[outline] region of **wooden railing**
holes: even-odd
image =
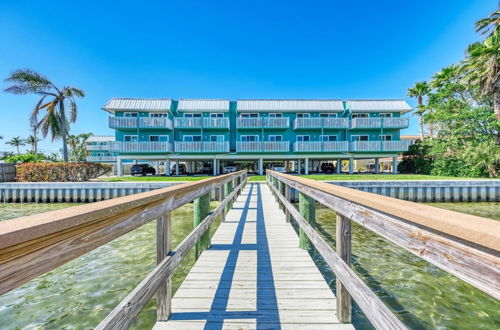
[[[397,199],[284,174],[268,170],[267,175],[268,183],[287,215],[287,220],[294,218],[300,228],[300,241],[302,247],[314,247],[333,271],[337,279],[337,316],[342,323],[351,323],[351,297],[355,300],[365,315],[377,329],[405,329],[404,325],[355,273],[350,267],[351,255],[351,220],[356,223],[492,296],[496,299],[500,299],[500,223],[494,220],[473,216]],[[336,252],[315,230],[314,211],[316,201],[328,207],[336,212]],[[299,191],[299,210],[290,203],[291,189]]]
[[[195,182],[178,185],[152,191],[30,216],[0,222],[0,294],[6,293],[39,276],[121,236],[157,218],[157,265],[127,297],[101,322],[97,329],[122,329],[128,326],[153,296],[157,292],[157,320],[167,320],[170,314],[171,284],[170,277],[176,268],[190,250],[194,247],[196,257],[210,244],[209,229],[217,216],[221,215],[223,220],[225,214],[246,183],[246,170]],[[172,251],[170,212],[194,200],[194,230]],[[215,189],[219,194],[220,204],[210,213],[210,194]]]

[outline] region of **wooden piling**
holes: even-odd
[[[172,241],[170,212],[166,213],[157,219],[157,264],[160,264],[171,250],[172,248]],[[172,296],[171,287],[171,278],[169,277],[158,287],[157,294],[157,321],[167,321],[171,313],[171,300]]]
[[[302,193],[299,193],[299,211],[302,216],[311,224],[311,226],[315,227],[315,200],[312,198]],[[305,233],[301,228],[299,232],[300,241],[299,243],[299,247],[307,250],[311,248],[312,246],[310,241]]]
[[[196,228],[210,212],[210,192],[194,200],[194,228]],[[195,246],[195,259],[197,259],[204,249],[208,248],[210,244],[210,230],[207,230],[200,238],[197,242]]]
[[[339,256],[347,265],[351,266],[351,220],[338,213],[336,214],[336,251]],[[337,310],[337,317],[341,323],[352,323],[352,298],[348,291],[337,277],[336,282]]]

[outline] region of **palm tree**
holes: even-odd
[[[500,3],[499,1],[498,9],[493,12],[486,18],[480,20],[475,23],[476,31],[477,32],[481,32],[482,35],[485,35],[489,33],[488,37],[490,37],[500,32]]]
[[[429,93],[431,89],[429,85],[425,80],[421,82],[417,82],[413,87],[408,89],[408,96],[417,98],[418,105],[415,114],[419,116],[420,134],[421,139],[423,142],[424,138],[423,117],[426,110],[423,104],[423,97]]]
[[[34,134],[30,136],[24,140],[25,144],[30,145],[32,148],[33,153],[36,154],[37,152],[37,144],[40,140]]]
[[[16,147],[18,156],[20,153],[19,147],[25,145],[24,140],[20,137],[14,137],[9,141],[5,143],[12,146],[12,147]]]
[[[84,91],[76,87],[66,86],[59,88],[44,76],[32,70],[26,69],[13,72],[5,81],[14,84],[4,90],[7,92],[17,94],[36,94],[41,97],[35,106],[30,119],[36,119],[42,109],[46,109],[46,112],[42,119],[37,123],[36,128],[41,127],[43,137],[46,137],[50,131],[53,141],[62,137],[63,145],[63,153],[64,161],[68,161],[67,139],[69,130],[69,124],[76,122],[77,112],[78,109],[75,100],[76,97],[85,97]],[[64,107],[68,106],[70,111],[69,120]]]

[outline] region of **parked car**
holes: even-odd
[[[204,164],[200,172],[202,174],[211,174],[212,172],[212,167],[210,165]]]
[[[186,165],[181,163],[179,165],[179,174],[182,175],[186,174]],[[176,164],[173,164],[173,166],[171,166],[171,175],[175,175],[176,171]]]
[[[132,176],[139,175],[145,176],[148,174],[156,175],[156,170],[155,168],[148,164],[136,164],[131,167],[131,174]]]
[[[282,173],[285,173],[286,171],[285,167],[282,165],[278,164],[274,164],[271,166],[271,170]]]
[[[335,166],[331,163],[323,163],[321,166],[321,171],[325,173],[333,173],[335,170]]]
[[[223,169],[223,174],[232,173],[237,171],[238,170],[237,166],[224,166]]]

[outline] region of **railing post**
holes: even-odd
[[[278,186],[280,194],[285,195],[285,186],[284,182],[283,182],[279,180],[278,182]],[[280,203],[280,208],[283,210],[285,210],[284,204]]]
[[[350,266],[351,262],[351,220],[342,215],[337,213],[336,218],[336,252],[341,259],[348,265]],[[336,282],[337,316],[341,324],[342,323],[351,323],[352,315],[351,316],[352,303],[350,294],[337,277]]]
[[[161,263],[170,251],[171,253],[172,243],[170,211],[157,219],[157,264]],[[157,321],[167,321],[171,313],[171,278],[169,277],[159,287],[157,291]]]
[[[231,193],[233,189],[233,185],[231,180],[229,180],[229,181],[225,183],[224,188],[224,196],[226,197]],[[228,202],[225,207],[225,213],[229,212],[232,206],[232,201],[228,201]]]
[[[224,199],[225,198],[224,193],[224,187],[222,184],[218,189],[218,198],[221,203]],[[225,213],[223,210],[220,214],[221,216],[221,222],[225,222]]]
[[[299,211],[302,216],[310,223],[313,228],[315,227],[315,200],[312,198],[300,192],[299,195]],[[299,247],[307,250],[311,248],[311,243],[307,236],[301,228],[299,234],[300,241],[299,242]]]
[[[289,202],[291,202],[291,187],[287,185],[285,185],[285,199]],[[286,222],[289,223],[291,218],[291,215],[289,211],[285,207],[285,210]]]
[[[210,212],[210,192],[194,200],[194,229],[198,226]],[[195,250],[195,259],[197,260],[201,254],[203,250],[209,247],[210,243],[210,229],[207,230],[200,238],[196,243]]]

